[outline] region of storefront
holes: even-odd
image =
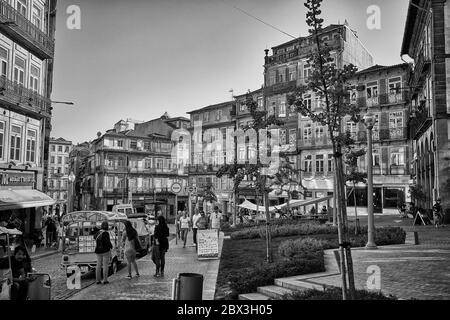
[[[24,238],[27,240],[35,239],[37,232],[42,228],[42,218],[43,212],[42,207],[54,205],[55,201],[47,195],[35,189],[37,172],[33,171],[0,170],[0,225],[6,225],[13,221],[17,228],[24,233]]]

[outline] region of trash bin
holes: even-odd
[[[180,273],[178,276],[177,283],[178,285],[176,299],[179,300],[202,300],[203,282],[203,275],[199,274],[191,273]]]

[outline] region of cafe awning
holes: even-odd
[[[332,199],[332,196],[327,196],[325,197],[312,199],[306,200],[293,200],[289,201],[289,204],[290,208],[304,206],[310,205],[323,202],[328,200]],[[277,206],[282,208],[287,206],[287,202]]]
[[[47,195],[37,190],[31,189],[27,189],[17,190],[10,189],[6,190],[0,190],[0,211],[17,209],[46,206],[55,204],[57,202]]]

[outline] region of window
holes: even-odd
[[[29,0],[17,0],[16,8],[18,12],[24,16],[25,17],[27,17],[27,1]]]
[[[289,129],[289,145],[294,146],[296,145],[296,129]]]
[[[0,158],[3,158],[4,139],[5,131],[5,127],[4,129],[5,123],[0,121]]]
[[[356,103],[357,99],[357,91],[355,86],[353,86],[355,85],[351,86],[350,95],[350,103],[352,104]]]
[[[42,27],[42,9],[35,5],[33,5],[32,16],[32,20],[33,24],[39,28],[40,30]]]
[[[350,132],[351,137],[354,138],[356,137],[357,129],[357,124],[355,122],[351,121],[347,121],[346,124],[346,132]]]
[[[279,129],[279,134],[280,144],[283,145],[286,143],[286,129]]]
[[[137,149],[137,142],[136,140],[132,140],[131,142],[130,140],[130,148],[133,149]]]
[[[8,77],[8,50],[7,50],[2,47],[0,47],[0,54],[1,72],[1,76],[6,77]]]
[[[25,60],[17,56],[15,57],[14,74],[14,81],[19,84],[24,85],[25,77],[25,64],[26,64]]]
[[[247,105],[245,103],[241,102],[239,104],[239,111],[244,112],[247,110]]]
[[[285,117],[286,115],[286,107],[285,102],[281,102],[279,108],[279,117]]]
[[[271,85],[275,84],[275,76],[273,75],[272,74],[269,78],[269,85]]]
[[[309,110],[313,109],[312,108],[312,101],[311,94],[305,94],[303,97],[303,102],[305,107]]]
[[[310,173],[312,172],[312,157],[311,155],[307,155],[306,157],[305,155],[304,162],[304,168],[305,172]]]
[[[324,155],[316,155],[316,172],[321,173],[325,172],[324,171]]]
[[[283,73],[279,73],[278,77],[278,81],[279,83],[284,82],[284,80]]]
[[[36,138],[37,134],[35,130],[27,130],[26,152],[26,161],[31,163],[35,162],[36,144]]]
[[[223,111],[221,110],[217,110],[216,115],[216,120],[219,121],[221,120]]]
[[[327,168],[328,172],[332,172],[333,170],[333,154],[328,154],[327,157]]]
[[[258,109],[262,109],[263,107],[263,97],[258,97],[257,100]]]
[[[366,94],[368,99],[377,97],[378,95],[378,84],[375,80],[375,82],[368,83],[366,87]]]
[[[304,80],[308,80],[311,75],[312,71],[311,70],[311,66],[309,64],[305,64],[303,67],[303,76]]]
[[[157,159],[156,166],[157,169],[163,169],[163,159]]]
[[[51,147],[51,151],[54,152],[56,151],[56,149],[55,145],[52,145]]]
[[[380,158],[379,149],[374,149],[372,152],[372,161],[373,161],[372,165],[375,166],[380,166]]]
[[[117,140],[117,146],[121,148],[123,148],[124,142],[123,140]]]
[[[21,138],[22,134],[22,128],[19,126],[12,125],[11,129],[11,133],[10,154],[10,159],[13,160],[20,161]]]
[[[208,122],[209,120],[209,113],[207,112],[206,111],[203,115],[203,120],[204,122]]]
[[[393,165],[398,166],[405,165],[405,148],[391,148],[390,153],[390,164]]]
[[[40,74],[40,69],[32,65],[31,67],[30,78],[30,89],[36,92],[39,92]]]
[[[246,152],[245,147],[240,147],[239,150],[238,154],[239,160],[246,160]]]
[[[389,126],[391,129],[398,128],[402,128],[403,126],[403,111],[399,111],[397,112],[391,112],[389,115]]]
[[[57,161],[57,164],[62,164],[62,158],[63,157],[59,156],[57,158],[58,163]]]
[[[312,136],[312,128],[311,123],[306,123],[303,129],[303,140],[311,140]]]
[[[289,81],[297,80],[296,79],[296,70],[290,70],[289,73]]]
[[[389,79],[389,94],[397,94],[401,92],[401,77],[397,77]]]
[[[58,148],[58,152],[63,152],[63,146],[59,145]]]
[[[322,139],[325,135],[325,130],[324,126],[317,126],[315,131],[316,137],[316,139]]]
[[[69,153],[69,146],[66,146],[65,151],[65,153]]]

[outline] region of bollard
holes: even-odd
[[[174,283],[175,288],[173,292],[173,296],[175,297],[175,300],[202,300],[203,284],[203,275],[199,274],[191,273],[179,273],[178,277]]]

